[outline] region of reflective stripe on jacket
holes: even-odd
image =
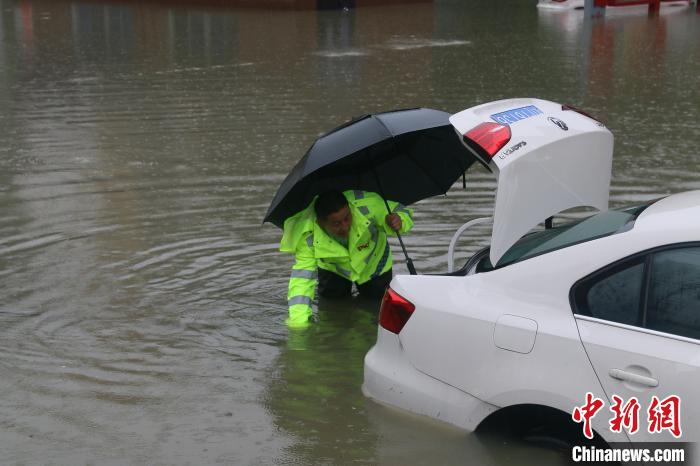
[[[348,238],[348,248],[343,246],[327,234],[317,223],[314,208],[315,200],[304,210],[287,219],[284,224],[284,231],[280,246],[281,251],[295,254],[295,262],[290,276],[288,294],[289,318],[287,322],[291,326],[305,325],[312,313],[311,305],[314,297],[317,280],[317,271],[319,267],[337,274],[351,281],[362,284],[392,269],[392,255],[386,236],[396,234],[386,223],[387,209],[383,199],[376,193],[361,191],[345,191],[345,195],[352,215],[352,222]],[[401,234],[406,232],[413,227],[412,211],[399,203],[392,201],[388,201],[390,209],[401,217],[402,223]]]

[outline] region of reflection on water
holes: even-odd
[[[306,332],[289,334],[284,326],[286,283],[292,258],[277,252],[280,230],[259,223],[278,185],[317,135],[352,117],[372,111],[421,106],[457,111],[480,102],[514,96],[536,96],[578,105],[604,121],[616,135],[612,205],[630,203],[700,186],[696,148],[700,141],[698,98],[700,71],[699,15],[688,9],[651,19],[641,16],[585,21],[581,12],[543,12],[520,0],[461,2],[456,0],[333,11],[274,11],[173,7],[163,4],[27,0],[0,0],[0,352],[0,447],[3,463],[113,464],[465,464],[527,464],[560,464],[558,453],[512,443],[499,436],[471,435],[372,403],[361,396],[362,358],[376,337],[376,303],[359,300],[319,303],[319,322]],[[448,239],[466,219],[491,214],[495,183],[491,174],[476,166],[463,190],[459,182],[447,196],[424,200],[416,206],[416,228],[404,240],[420,272],[445,271]],[[488,230],[473,229],[460,243],[458,262],[487,243]],[[395,253],[397,273],[406,273],[401,255]]]
[[[272,368],[272,377],[264,404],[275,417],[275,424],[294,436],[296,441],[289,451],[297,461],[304,464],[319,462],[333,464],[341,458],[351,458],[366,465],[376,463],[376,453],[377,435],[368,419],[366,402],[359,389],[363,377],[361,361],[376,335],[375,309],[377,304],[357,298],[349,302],[322,301],[319,305],[319,322],[308,330],[290,331],[286,344]]]

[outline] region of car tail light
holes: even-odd
[[[492,122],[484,122],[464,134],[464,138],[472,141],[487,153],[490,158],[494,157],[496,153],[506,145],[511,138],[510,126]]]
[[[388,288],[384,295],[380,309],[379,322],[383,328],[393,333],[398,334],[403,328],[415,310],[415,306],[390,288]]]
[[[588,113],[577,108],[573,106],[567,105],[562,105],[562,111],[573,111],[583,115],[594,120],[598,122],[600,122],[600,120],[599,120]]]

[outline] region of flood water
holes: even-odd
[[[0,0],[0,464],[185,464],[434,465],[563,464],[558,453],[488,435],[471,434],[374,404],[361,394],[363,356],[376,339],[377,304],[358,299],[318,304],[319,321],[309,331],[289,334],[285,325],[287,280],[293,257],[277,252],[280,230],[261,220],[280,182],[319,134],[362,113],[421,106],[455,112],[485,101],[517,96],[534,96],[577,105],[605,122],[616,137],[611,201],[616,206],[700,187],[700,16],[693,6],[649,19],[643,14],[584,21],[582,12],[559,13],[537,11],[534,0],[437,0],[433,3],[362,8],[346,11],[268,11],[174,7],[163,4]],[[404,239],[419,272],[445,272],[447,246],[453,232],[467,219],[490,214],[495,180],[484,170],[475,166],[464,190],[459,182],[448,195],[416,204],[416,229]],[[459,261],[486,243],[488,230],[477,230],[462,241]],[[407,271],[399,249],[394,245],[397,273]]]

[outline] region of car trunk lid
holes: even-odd
[[[476,106],[453,115],[449,120],[458,133],[463,136],[463,142],[479,161],[495,174],[498,180],[491,241],[490,258],[492,264],[497,264],[503,255],[518,239],[547,218],[570,208],[588,206],[607,211],[610,185],[613,145],[613,135],[602,123],[569,107],[539,99],[524,98],[503,100]],[[481,128],[485,131],[472,131],[485,123],[490,124]],[[506,131],[510,131],[510,138],[505,138]]]

